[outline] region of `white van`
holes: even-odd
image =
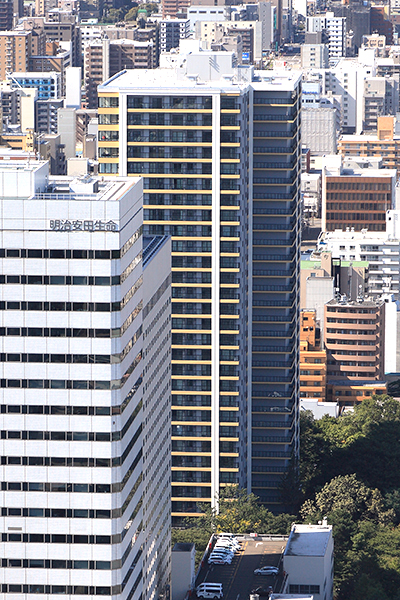
[[[217,600],[223,598],[223,592],[221,583],[212,583],[206,582],[199,585],[196,590],[197,597],[206,599]]]

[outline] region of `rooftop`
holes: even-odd
[[[345,300],[341,301],[339,300],[333,299],[326,303],[327,306],[346,307],[348,308],[353,307],[359,307],[376,308],[381,306],[385,303],[384,300],[378,298],[375,300],[362,300],[361,302],[357,301],[351,301]]]
[[[332,535],[332,526],[328,525],[310,525],[294,524],[292,528],[284,554],[286,556],[325,556],[328,543]]]
[[[302,74],[286,71],[254,71],[253,66],[235,66],[234,52],[216,52],[202,51],[200,52],[174,55],[178,67],[151,69],[135,69],[125,70],[115,75],[98,87],[98,93],[115,92],[134,89],[141,90],[145,93],[150,90],[167,89],[177,93],[177,82],[179,87],[194,90],[201,93],[203,89],[230,90],[246,89],[251,84],[253,88],[269,91],[292,91],[300,79]]]
[[[329,167],[325,167],[326,177],[355,178],[353,177],[372,178],[391,178],[396,177],[396,169],[379,169],[367,168],[358,170],[358,168],[352,169],[343,168],[340,174],[335,170],[330,170]]]
[[[172,548],[172,552],[192,552],[192,551],[195,546],[195,544],[193,543],[175,543],[174,547]]]
[[[289,594],[273,594],[270,596],[270,600],[313,600],[315,596],[311,595],[305,595],[293,594],[295,595]]]
[[[352,388],[356,387],[360,387],[381,388],[385,390],[387,385],[385,381],[377,381],[369,379],[370,380],[353,380],[344,379],[340,380],[328,380],[327,383],[328,385],[343,386],[352,387]]]

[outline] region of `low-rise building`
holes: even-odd
[[[337,126],[337,112],[334,106],[314,107],[302,106],[302,141],[310,150],[314,154],[335,154],[337,150],[337,137],[338,133]]]
[[[367,229],[374,231],[384,231],[386,226],[386,211],[395,208],[396,171],[392,169],[377,169],[367,161],[351,162],[346,162],[335,156],[333,161],[322,170],[322,231],[330,231],[352,227],[356,231]]]
[[[332,530],[332,526],[324,522],[318,525],[293,524],[283,556],[283,568],[287,575],[287,582],[285,591],[291,594],[309,594],[316,600],[333,600],[333,552],[334,546]]]
[[[378,116],[377,121],[377,132],[366,135],[342,135],[338,143],[338,149],[340,154],[344,157],[382,157],[382,166],[387,169],[396,169],[399,176],[400,172],[400,136],[395,127],[396,122],[396,118],[392,116]]]
[[[385,381],[367,381],[351,382],[346,380],[340,381],[334,381],[328,380],[327,387],[327,394],[328,402],[336,402],[342,410],[344,407],[352,407],[374,395],[379,395],[387,393],[387,385]]]
[[[355,264],[362,260],[368,263],[368,279],[366,279],[365,291],[369,296],[377,297],[385,293],[393,293],[396,299],[399,299],[400,283],[400,233],[399,226],[400,214],[398,210],[391,210],[386,213],[386,231],[370,231],[366,229],[355,232],[353,228],[339,229],[333,231],[323,232],[320,236],[318,243],[318,249],[322,252],[330,251],[334,259],[339,259]]]

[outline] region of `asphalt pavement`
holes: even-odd
[[[242,539],[238,536],[239,541],[241,541],[242,548],[240,552],[236,554],[230,565],[206,565],[201,569],[195,585],[205,582],[223,583],[224,600],[248,600],[252,590],[260,585],[264,588],[272,587],[274,592],[279,592],[283,577],[281,569],[278,576],[254,575],[254,570],[264,566],[280,566],[282,553],[286,543],[284,539],[271,540],[263,538]]]

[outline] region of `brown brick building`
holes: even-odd
[[[341,167],[334,169],[325,168],[323,172],[322,199],[322,231],[332,231],[339,229],[354,228],[355,232],[365,229],[371,231],[386,231],[386,211],[395,207],[395,200],[396,171],[391,169],[355,168],[349,169]]]

